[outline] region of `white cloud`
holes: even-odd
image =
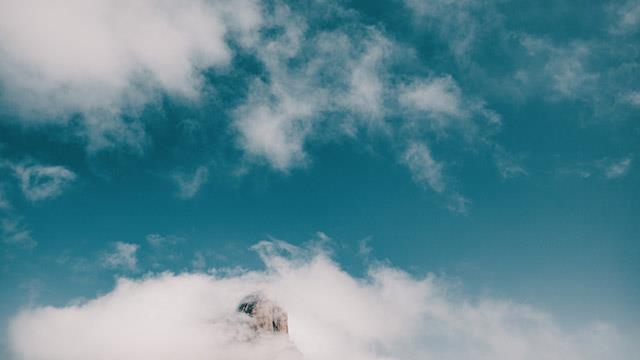
[[[264,160],[274,169],[285,172],[291,167],[305,163],[306,156],[304,148],[306,138],[310,133],[313,118],[324,99],[319,90],[310,84],[311,75],[289,66],[289,61],[298,56],[304,43],[306,24],[303,18],[294,13],[286,6],[278,4],[270,15],[270,21],[265,28],[278,31],[279,35],[260,38],[256,48],[256,57],[264,64],[269,80],[258,77],[253,81],[246,99],[234,112],[234,126],[238,134],[237,143],[249,158],[256,160]]]
[[[315,30],[304,17],[283,5],[276,5],[274,10],[264,17],[271,19],[264,26],[265,31],[255,47],[256,58],[264,66],[265,72],[253,80],[246,99],[233,111],[234,126],[238,136],[237,143],[250,160],[266,163],[278,171],[285,172],[296,166],[304,166],[309,160],[306,145],[313,139],[333,140],[342,136],[355,136],[360,129],[384,129],[385,97],[388,90],[387,78],[388,62],[397,46],[378,30],[344,19],[349,25],[331,31]]]
[[[419,184],[429,186],[431,189],[440,194],[445,198],[447,210],[465,215],[469,210],[471,201],[450,186],[444,174],[443,164],[432,157],[431,152],[427,145],[423,143],[414,141],[409,143],[401,159],[401,163],[408,167],[412,175],[414,181]]]
[[[387,137],[404,145],[408,133],[412,138],[429,132],[456,132],[469,143],[488,143],[492,132],[500,125],[500,117],[486,108],[484,102],[465,96],[453,78],[447,75],[415,78],[394,78],[391,72],[392,66],[414,56],[411,51],[389,38],[377,28],[364,26],[358,23],[328,31],[314,31],[306,20],[285,7],[276,7],[265,29],[275,29],[256,44],[256,57],[264,66],[265,72],[254,81],[245,100],[233,113],[238,146],[250,161],[265,163],[277,171],[286,172],[295,167],[308,165],[310,158],[306,150],[308,143],[334,141],[344,136],[364,142],[371,133]],[[442,164],[428,156],[419,161],[408,160],[421,155],[411,149],[400,156],[404,164],[409,164],[415,179],[445,196],[452,211],[465,212],[470,201],[451,189],[446,190],[441,172]],[[394,121],[387,121],[392,115]]]
[[[521,36],[521,43],[532,59],[539,63],[522,70],[517,75],[519,80],[525,84],[533,79],[542,79],[543,85],[549,87],[558,96],[568,98],[577,98],[592,91],[595,87],[600,75],[588,69],[587,62],[592,51],[589,43],[575,41],[568,44],[557,44],[545,39],[529,35]]]
[[[89,149],[98,149],[116,143],[132,143],[137,146],[144,138],[144,126],[137,121],[124,121],[122,115],[136,112],[140,107],[153,101],[158,91],[189,99],[197,99],[202,85],[199,71],[214,66],[225,66],[233,56],[226,39],[233,35],[246,43],[250,42],[251,33],[261,21],[259,8],[253,0],[231,1],[186,0],[181,2],[146,0],[132,2],[120,0],[9,0],[0,2],[0,80],[3,86],[3,100],[19,111],[23,119],[36,123],[50,122],[65,124],[76,114],[82,115],[80,132],[88,137]]]
[[[181,237],[174,235],[163,235],[154,233],[152,234],[148,234],[145,238],[148,243],[153,247],[159,248],[160,247],[175,245],[185,241],[185,239]]]
[[[139,245],[119,241],[113,244],[113,249],[110,251],[103,254],[102,259],[103,265],[109,268],[116,269],[122,269],[130,271],[135,271],[137,268],[137,252],[139,248]]]
[[[622,177],[626,175],[630,169],[633,161],[632,157],[626,156],[627,157],[615,158],[611,158],[607,157],[589,162],[576,164],[558,169],[559,174],[566,175],[576,176],[583,179],[587,179],[596,176],[607,179],[613,179]]]
[[[633,91],[624,95],[622,98],[623,101],[635,106],[640,107],[640,91]]]
[[[190,199],[194,197],[199,191],[204,184],[208,181],[209,172],[206,166],[199,166],[194,172],[193,174],[189,175],[179,172],[174,173],[172,177],[178,187],[178,191],[177,196],[182,199]]]
[[[402,158],[402,162],[409,168],[415,181],[419,183],[424,183],[430,186],[435,191],[439,193],[445,191],[446,183],[443,174],[443,165],[432,157],[431,152],[425,144],[414,142],[409,145]]]
[[[349,90],[345,100],[345,106],[354,112],[364,117],[367,122],[373,123],[379,120],[385,113],[384,100],[385,83],[382,77],[386,72],[384,60],[389,57],[389,53],[393,50],[393,44],[379,33],[373,32],[370,39],[366,42],[366,46],[361,58],[356,60],[354,64],[345,64],[352,67],[351,76],[349,80]],[[355,60],[349,59],[352,63]]]
[[[456,82],[452,77],[447,75],[439,77],[417,78],[401,85],[398,90],[398,103],[400,107],[400,111],[408,120],[409,127],[412,133],[425,129],[440,135],[459,134],[463,140],[469,143],[476,143],[480,142],[491,143],[490,138],[494,131],[501,126],[501,117],[486,107],[484,102],[464,95]]]
[[[283,89],[280,84],[274,83],[268,85],[257,79],[245,104],[235,110],[236,121],[235,126],[239,133],[238,143],[248,156],[260,159],[264,159],[276,170],[285,171],[293,166],[304,163],[306,156],[304,148],[305,141],[311,130],[311,118],[315,113],[314,104],[293,96],[293,89]]]
[[[629,157],[619,159],[613,160],[604,160],[600,162],[600,166],[603,168],[605,177],[610,179],[614,178],[618,178],[626,175],[630,168],[633,160]]]
[[[595,323],[577,330],[565,330],[556,323],[551,315],[526,305],[491,298],[469,299],[459,292],[452,291],[450,284],[432,275],[418,279],[386,264],[372,267],[365,278],[356,278],[345,272],[322,252],[310,252],[285,243],[269,242],[257,247],[267,266],[266,270],[223,276],[196,274],[161,274],[138,280],[120,279],[113,291],[89,301],[58,308],[48,307],[25,309],[10,321],[8,345],[16,360],[137,359],[141,360],[188,359],[317,360],[340,359],[366,360],[419,359],[553,360],[630,359],[636,354],[624,338],[610,325]],[[255,336],[235,309],[242,297],[258,290],[272,298],[289,313],[289,337],[274,335]]]
[[[22,117],[32,122],[47,121],[65,125],[85,137],[89,152],[125,144],[141,152],[149,142],[144,121],[138,116],[145,105],[155,102],[160,94],[196,101],[203,89],[202,70],[230,66],[233,53],[229,44],[238,45],[241,52],[257,61],[260,73],[250,80],[246,96],[230,111],[233,140],[244,156],[241,168],[246,169],[245,163],[262,163],[282,173],[307,164],[311,159],[306,149],[313,142],[330,142],[345,137],[366,141],[371,133],[392,138],[414,119],[407,112],[428,118],[427,126],[460,128],[466,140],[486,139],[485,131],[500,122],[498,116],[485,108],[484,103],[465,97],[453,79],[447,75],[423,79],[401,78],[392,74],[394,65],[415,61],[413,51],[390,38],[378,26],[366,26],[353,12],[334,4],[314,3],[316,16],[298,12],[279,2],[265,6],[258,0],[230,1],[189,0],[178,3],[168,1],[142,0],[133,4],[120,0],[61,1],[28,0],[23,2],[12,0],[0,5],[0,17],[11,17],[0,28],[0,47],[6,64],[0,72],[0,80],[7,86],[6,101],[18,103]],[[175,173],[173,177],[179,188],[178,197],[185,199],[193,198],[207,179],[207,168],[199,167],[194,174]],[[327,30],[323,25],[328,21],[344,24]],[[33,17],[40,19],[33,28],[29,24]]]
[[[419,81],[403,87],[399,96],[399,101],[402,106],[436,115],[463,116],[463,111],[461,108],[461,92],[454,80],[450,76],[428,79]]]
[[[76,175],[71,171],[61,166],[27,165],[14,165],[13,169],[20,182],[20,186],[22,191],[27,198],[32,201],[39,201],[59,197],[67,186],[76,179]]]

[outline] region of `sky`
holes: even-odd
[[[0,359],[226,359],[539,359],[632,359],[640,331],[640,140],[640,1],[608,1],[412,0],[366,1],[172,0],[0,0],[0,304]],[[245,342],[227,335],[243,333],[229,316],[238,299],[260,288],[283,304],[290,316],[290,338]],[[86,346],[70,351],[80,333]]]

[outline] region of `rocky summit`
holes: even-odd
[[[249,295],[242,299],[237,309],[239,313],[243,313],[252,318],[252,327],[256,330],[277,333],[288,333],[288,315],[281,307],[262,293],[258,292]]]

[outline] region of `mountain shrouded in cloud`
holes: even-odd
[[[188,359],[317,360],[349,359],[358,360],[466,359],[507,360],[518,359],[575,360],[625,358],[623,338],[611,326],[597,323],[575,332],[560,329],[548,314],[526,305],[488,298],[472,301],[457,293],[447,283],[433,276],[417,278],[387,265],[372,266],[366,278],[356,278],[345,272],[321,250],[310,250],[277,241],[264,241],[255,246],[266,266],[266,270],[221,277],[197,273],[151,275],[139,280],[120,279],[112,291],[94,299],[63,307],[43,307],[24,310],[10,321],[10,349],[18,360],[77,360],[84,359],[117,360],[129,359],[148,360]],[[262,302],[260,311],[270,312],[277,308],[268,297],[288,312],[289,334],[269,331],[257,333],[252,321],[247,321],[247,307]],[[259,290],[264,298],[246,300],[245,295]],[[238,305],[243,301],[244,307],[238,313]]]
[[[0,0],[0,360],[242,360],[584,360],[635,359],[640,335],[640,191],[640,85],[640,1],[367,0]],[[263,237],[271,239],[254,246],[262,261],[246,249]]]

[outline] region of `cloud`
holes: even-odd
[[[633,91],[624,95],[622,98],[623,101],[631,105],[638,107],[640,107],[640,91]]]
[[[403,4],[410,12],[409,16],[413,21],[414,26],[419,30],[429,30],[446,43],[455,60],[464,64],[468,63],[473,52],[477,46],[479,38],[498,26],[501,22],[501,16],[494,8],[495,1],[459,0],[454,1],[448,0],[404,0]]]
[[[35,248],[38,242],[33,239],[31,232],[24,222],[22,217],[16,214],[11,203],[7,197],[2,183],[0,183],[0,239],[4,244],[29,250]]]
[[[463,112],[461,108],[461,94],[460,90],[455,82],[451,77],[434,78],[420,81],[404,87],[399,97],[400,104],[404,106],[436,115],[462,116]]]
[[[11,214],[6,214],[0,221],[0,235],[4,244],[15,246],[26,249],[32,249],[36,247],[37,243],[32,237],[31,232],[24,223],[21,217]]]
[[[178,243],[184,242],[185,240],[184,238],[174,235],[163,235],[155,233],[153,234],[148,234],[145,238],[147,242],[153,247],[159,248],[160,247],[175,245]]]
[[[371,246],[370,247],[370,243],[373,237],[371,236],[367,236],[359,241],[358,244],[358,255],[366,259],[368,259],[371,255],[373,250]]]
[[[344,104],[349,109],[353,112],[359,114],[364,117],[367,122],[373,123],[380,120],[385,113],[384,98],[385,86],[387,86],[383,78],[386,73],[385,64],[385,59],[389,57],[389,53],[393,51],[393,43],[378,32],[372,32],[370,38],[365,40],[365,48],[360,58],[346,60],[353,63],[346,65],[352,67],[351,75],[349,81],[349,88]]]
[[[447,203],[446,208],[450,211],[461,214],[466,214],[469,212],[472,201],[463,195],[456,191],[451,191],[448,195]]]
[[[401,88],[398,101],[405,111],[414,112],[426,115],[431,125],[438,130],[449,127],[456,118],[466,118],[468,115],[468,109],[463,105],[462,94],[456,82],[449,76],[418,80]]]
[[[521,162],[522,162],[521,156],[515,156],[509,153],[502,148],[498,146],[494,154],[494,159],[497,168],[500,175],[503,179],[509,179],[521,176],[527,176],[528,172]]]
[[[562,175],[567,175],[576,176],[583,179],[587,179],[596,176],[606,179],[613,179],[622,177],[626,175],[630,169],[633,161],[632,156],[625,156],[627,157],[615,158],[611,158],[607,157],[584,163],[579,163],[571,166],[559,168],[558,172]]]
[[[132,2],[117,0],[53,0],[8,0],[0,3],[0,79],[3,89],[3,100],[22,115],[22,120],[31,123],[52,123],[72,126],[71,121],[80,121],[80,128],[76,130],[87,139],[89,149],[95,150],[121,143],[137,146],[145,139],[144,126],[135,116],[141,107],[154,102],[159,92],[190,100],[197,99],[203,86],[201,71],[213,67],[225,67],[233,55],[227,40],[233,38],[245,43],[250,41],[251,33],[261,21],[258,5],[253,0],[227,1],[188,0],[179,2],[147,0]]]
[[[304,163],[306,156],[304,148],[306,138],[310,134],[312,122],[324,100],[321,90],[309,84],[313,74],[304,74],[304,61],[302,71],[289,66],[289,62],[299,56],[304,43],[306,24],[303,18],[293,12],[286,6],[279,4],[274,9],[270,21],[265,28],[278,32],[278,36],[266,36],[260,39],[256,51],[257,59],[264,65],[268,80],[257,77],[252,81],[248,94],[244,102],[234,110],[234,127],[238,134],[237,144],[250,159],[266,161],[272,168],[285,172],[290,168]]]
[[[105,267],[115,269],[121,269],[131,271],[135,271],[137,268],[137,252],[140,245],[128,243],[117,241],[119,242],[114,243],[112,251],[104,253],[102,257],[102,262]]]
[[[334,21],[340,19],[345,25],[329,30],[319,26],[325,22],[308,18],[284,5],[278,4],[264,17],[271,19],[263,25],[265,31],[255,47],[255,58],[264,66],[264,72],[254,78],[245,99],[233,112],[234,126],[237,136],[236,143],[249,161],[267,164],[277,171],[284,172],[308,164],[309,158],[305,148],[312,140],[329,141],[345,136],[356,137],[360,130],[384,129],[384,117],[389,110],[387,106],[389,92],[394,92],[387,80],[388,64],[393,56],[401,53],[399,46],[376,28],[366,26],[344,15],[346,11],[337,11],[331,6],[318,8],[319,13],[330,13],[327,17]]]
[[[446,199],[447,203],[446,207],[451,211],[463,214],[468,212],[471,201],[455,190],[449,185],[443,172],[443,165],[432,157],[431,152],[426,144],[418,142],[410,142],[402,157],[401,161],[410,171],[415,182],[422,185],[427,185],[434,191],[443,195]]]
[[[266,270],[229,275],[179,274],[163,273],[137,280],[120,279],[112,291],[91,300],[62,307],[26,308],[10,320],[8,344],[15,360],[137,359],[141,360],[186,359],[244,359],[317,360],[340,359],[367,360],[457,359],[518,360],[541,359],[552,360],[631,359],[635,353],[613,326],[596,322],[580,329],[564,330],[551,315],[527,305],[486,297],[471,299],[437,276],[415,277],[395,267],[377,264],[362,278],[354,277],[344,271],[322,251],[305,249],[277,241],[260,243],[256,248],[266,264]],[[290,336],[254,335],[235,309],[244,295],[260,290],[288,311]]]
[[[399,110],[406,118],[412,133],[421,132],[435,133],[439,135],[448,135],[455,134],[460,135],[463,140],[469,143],[490,143],[492,134],[501,126],[501,117],[491,110],[487,109],[483,101],[464,95],[456,81],[449,75],[439,77],[433,76],[424,78],[417,77],[408,82],[401,84],[397,92]]]
[[[418,132],[459,130],[468,142],[486,141],[501,119],[482,102],[466,95],[451,76],[411,76],[396,69],[418,67],[428,73],[411,48],[396,40],[379,26],[366,25],[356,13],[337,4],[309,3],[310,9],[302,9],[279,2],[265,4],[258,0],[228,1],[189,0],[178,3],[167,1],[144,0],[131,4],[122,0],[60,1],[29,0],[22,2],[11,0],[0,5],[0,24],[3,16],[8,19],[0,28],[1,67],[0,80],[6,91],[4,100],[17,110],[22,123],[55,124],[67,130],[57,133],[81,137],[86,143],[89,153],[115,147],[129,148],[141,152],[153,141],[147,132],[148,122],[143,115],[145,107],[160,103],[165,96],[192,104],[204,93],[211,94],[216,86],[212,78],[223,72],[239,84],[237,97],[222,108],[232,141],[242,154],[241,169],[260,164],[282,173],[308,165],[313,159],[307,152],[310,145],[338,141],[346,138],[364,143],[382,134],[400,148],[406,146],[405,128],[416,127]],[[178,198],[192,199],[207,180],[207,167],[198,167],[193,174],[175,172],[172,177],[178,187]],[[233,59],[237,55],[257,65],[241,69]],[[30,27],[32,18],[41,19]]]
[[[198,251],[194,253],[194,257],[192,261],[192,268],[196,271],[204,271],[206,268],[207,264],[206,259],[204,255],[201,251]]]
[[[419,183],[424,183],[431,187],[434,191],[441,193],[445,190],[446,184],[443,174],[443,165],[434,159],[433,158],[429,149],[425,144],[419,143],[411,143],[408,147],[403,156],[402,161],[410,170],[415,181]]]
[[[604,170],[605,177],[609,179],[622,177],[627,174],[631,166],[632,160],[629,156],[621,159],[611,160],[607,159],[599,162],[599,166]]]
[[[11,208],[11,204],[7,197],[3,187],[2,188],[2,184],[0,184],[0,210],[8,210]]]
[[[407,123],[413,123],[416,117],[426,118],[425,124],[441,132],[446,128],[462,128],[465,139],[486,139],[486,131],[499,121],[499,116],[485,108],[484,103],[466,96],[451,76],[413,77],[395,70],[405,65],[419,65],[414,50],[393,38],[379,26],[368,25],[354,12],[339,4],[309,3],[310,9],[303,9],[280,2],[264,3],[259,0],[189,0],[181,2],[143,0],[132,4],[119,0],[61,1],[11,0],[0,5],[0,66],[0,81],[6,90],[3,100],[18,112],[19,122],[27,124],[54,124],[68,130],[57,133],[82,137],[89,153],[115,147],[132,149],[141,152],[154,141],[147,132],[148,120],[143,116],[145,107],[160,103],[164,96],[191,104],[197,102],[201,94],[214,92],[216,85],[212,79],[223,72],[239,84],[237,97],[222,108],[232,141],[242,153],[241,169],[260,163],[284,174],[313,161],[307,150],[311,144],[340,141],[344,138],[364,142],[381,135],[403,147],[406,141],[401,134]],[[172,177],[178,187],[178,198],[192,199],[207,180],[207,167],[198,167],[193,174],[175,172]],[[236,55],[256,64],[244,69],[233,60]],[[32,27],[32,19],[40,19]]]
[[[76,174],[62,166],[49,166],[37,165],[14,165],[13,169],[20,182],[20,187],[24,195],[31,201],[39,201],[59,197],[67,186],[76,179]]]
[[[568,4],[557,3],[550,7],[541,7],[534,4],[518,8],[504,7],[502,1],[457,0],[402,0],[409,18],[413,20],[413,31],[420,36],[416,40],[428,37],[433,45],[432,54],[425,54],[439,59],[438,63],[447,67],[455,66],[457,79],[466,85],[480,90],[488,98],[515,103],[527,102],[534,98],[541,98],[548,101],[580,101],[589,116],[595,120],[626,119],[633,118],[626,107],[617,106],[618,95],[636,90],[638,72],[637,50],[631,37],[637,34],[640,22],[640,7],[636,0],[611,1],[600,4],[593,8],[579,8],[574,4],[568,5],[574,14],[598,12],[602,25],[596,26],[597,30],[589,33],[577,28],[565,33],[542,31],[528,25],[563,22],[558,16]],[[509,21],[515,13],[526,13],[525,23]]]
[[[173,174],[172,178],[178,186],[178,191],[177,196],[181,199],[187,200],[192,198],[198,193],[201,188],[208,180],[209,172],[206,166],[199,166],[192,175],[189,175],[179,172]]]
[[[401,134],[407,125],[442,132],[457,129],[468,142],[484,141],[500,122],[499,116],[486,108],[483,102],[465,96],[453,78],[446,75],[438,77],[394,77],[391,70],[393,65],[411,58],[412,51],[399,44],[376,27],[369,27],[342,15],[330,14],[331,20],[342,19],[345,24],[329,31],[318,27],[318,19],[309,19],[285,6],[275,6],[264,25],[265,32],[257,41],[255,57],[264,67],[264,71],[252,81],[246,98],[233,112],[233,127],[236,131],[236,143],[249,161],[265,164],[278,171],[286,173],[293,168],[307,165],[311,160],[306,148],[311,143],[333,141],[345,137],[358,141],[367,141],[369,134],[382,135],[403,146],[406,140]]]
[[[636,32],[640,25],[640,3],[633,0],[629,0],[622,3],[617,6],[613,7],[614,19],[615,19],[610,29],[611,32],[616,35],[621,35],[632,34]]]
[[[257,79],[252,86],[247,102],[235,110],[236,121],[235,126],[239,133],[238,143],[249,157],[256,159],[264,159],[276,170],[285,171],[294,166],[304,163],[307,156],[304,149],[304,144],[311,129],[311,117],[314,113],[314,105],[295,97],[287,90],[281,88],[279,84],[268,85]]]
[[[523,35],[520,41],[531,60],[536,61],[525,70],[520,71],[515,75],[522,84],[540,83],[544,86],[554,91],[556,95],[562,98],[578,98],[584,95],[590,95],[596,89],[600,74],[590,71],[587,66],[589,58],[592,54],[592,45],[586,42],[574,41],[567,44],[556,44],[549,40],[531,35]]]

